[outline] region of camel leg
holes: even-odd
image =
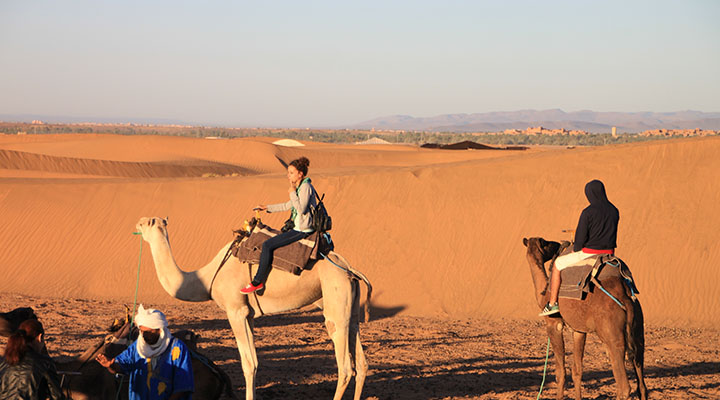
[[[237,309],[232,310],[228,309],[227,315],[235,337],[240,355],[246,386],[246,400],[253,400],[255,397],[255,379],[258,363],[252,327],[253,323],[253,317],[251,309],[247,304]]]
[[[573,381],[575,389],[575,396],[576,400],[582,400],[582,385],[583,363],[584,351],[586,340],[586,333],[574,331],[573,334],[573,354],[574,362],[572,372]]]
[[[618,332],[610,327],[598,327],[598,335],[605,345],[606,352],[610,360],[614,378],[617,386],[616,398],[620,400],[624,400],[628,398],[630,394],[630,388],[624,363],[625,361],[625,345],[624,324]],[[604,331],[606,333],[601,336]]]
[[[328,333],[333,342],[338,369],[338,380],[334,400],[341,400],[353,374],[352,362],[349,349],[349,328],[352,310],[353,296],[350,280],[346,276],[338,277],[338,271],[320,271],[323,300],[325,323]]]
[[[643,363],[637,360],[633,360],[633,365],[636,373],[637,381],[637,388],[639,395],[640,400],[647,400],[647,388],[644,381],[644,370]]]
[[[353,310],[350,323],[349,336],[349,347],[352,356],[352,349],[355,350],[354,356],[355,372],[356,370],[354,400],[360,400],[368,369],[368,364],[364,354],[363,348],[360,340],[359,327],[359,322],[361,310],[360,305],[360,290],[358,281],[353,281]]]
[[[548,335],[551,341],[556,363],[556,376],[557,390],[556,399],[561,400],[564,398],[565,382],[566,377],[565,364],[565,351],[563,335],[562,331],[563,327],[563,322],[558,318],[552,318],[546,317],[547,329]]]

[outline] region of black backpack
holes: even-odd
[[[324,195],[321,198],[316,192],[315,194],[318,201],[315,207],[310,207],[311,218],[311,222],[312,226],[315,231],[320,233],[329,231],[332,227],[332,219],[329,215],[323,203]]]

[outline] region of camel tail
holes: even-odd
[[[347,260],[339,254],[332,252],[332,254],[340,259],[346,268],[348,273],[352,279],[361,280],[366,284],[367,288],[366,302],[365,306],[364,315],[364,319],[362,322],[369,322],[369,312],[371,301],[372,292],[373,288],[368,278],[361,272],[353,268]]]
[[[631,305],[632,311],[628,313],[628,318],[631,314],[633,318],[626,323],[626,328],[628,359],[638,365],[642,366],[644,363],[644,352],[645,348],[644,333],[644,315],[639,301],[634,300]]]
[[[632,298],[631,303],[626,306],[626,327],[625,331],[626,341],[626,349],[628,360],[635,364],[643,366],[644,360],[644,349],[645,345],[644,340],[644,317],[640,303],[636,298]]]

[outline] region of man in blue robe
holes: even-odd
[[[158,310],[152,309],[145,309],[141,304],[134,320],[140,331],[139,338],[122,353],[110,361],[104,354],[98,355],[96,359],[99,363],[113,373],[121,373],[129,375],[129,400],[190,400],[194,388],[193,375],[190,352],[183,342],[172,336],[167,327],[167,321],[164,314]]]

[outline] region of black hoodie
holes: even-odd
[[[599,250],[611,250],[617,247],[616,243],[619,217],[619,211],[607,198],[604,186],[602,182],[598,180],[594,180],[587,183],[585,187],[585,193],[590,205],[582,211],[575,234],[574,251],[580,251],[584,248]]]

